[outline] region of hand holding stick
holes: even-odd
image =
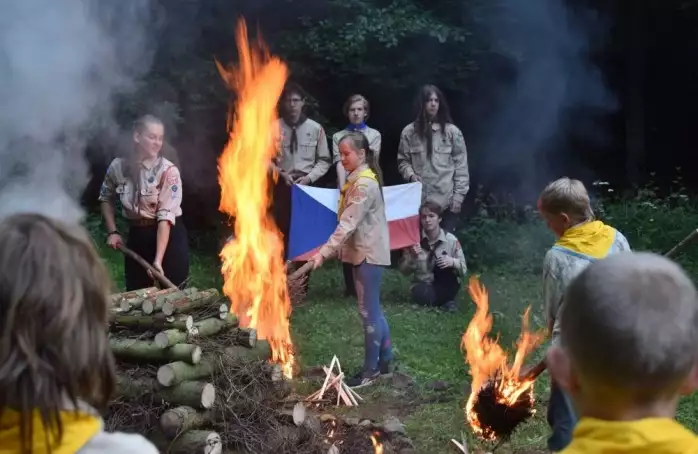
[[[175,285],[161,273],[155,269],[155,268],[139,255],[122,244],[117,247],[123,253],[137,262],[143,267],[147,270],[158,280],[167,287],[171,289],[177,289],[179,288]]]

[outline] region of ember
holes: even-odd
[[[291,307],[287,285],[282,236],[268,212],[270,204],[268,176],[269,166],[277,151],[276,144],[280,133],[275,126],[276,106],[288,74],[287,66],[280,59],[270,56],[263,44],[253,47],[248,43],[246,23],[241,20],[236,31],[240,62],[238,68],[227,69],[218,64],[219,72],[226,83],[236,94],[236,103],[230,117],[230,139],[219,160],[219,180],[221,188],[220,210],[235,219],[234,238],[227,242],[220,253],[223,262],[224,292],[231,302],[231,310],[238,315],[241,325],[256,329],[259,338],[268,340],[272,349],[273,361],[283,366],[284,375],[289,378],[293,375],[294,358],[289,326]]]
[[[497,339],[490,339],[488,335],[492,328],[492,316],[489,312],[488,292],[476,277],[471,277],[469,284],[469,292],[477,309],[462,338],[462,347],[465,351],[472,378],[471,391],[465,409],[466,417],[475,434],[486,440],[507,439],[517,426],[534,413],[533,378],[520,379],[520,375],[526,356],[544,340],[543,333],[532,333],[528,330],[530,306],[523,314],[521,334],[518,341],[513,364],[509,365],[507,354],[499,344]]]

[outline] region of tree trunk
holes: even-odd
[[[116,315],[112,314],[110,320],[110,324],[134,329],[147,330],[156,330],[177,329],[187,331],[193,326],[193,318],[190,316],[168,317],[163,314],[158,314],[150,316],[138,315]]]
[[[156,380],[148,378],[144,378],[134,379],[129,377],[117,376],[117,394],[131,401],[138,401],[143,400],[144,396],[153,396],[163,401],[180,406],[188,406],[193,408],[207,410],[212,408],[215,403],[216,395],[216,391],[214,385],[208,382],[194,381],[187,381],[168,388],[162,388]]]
[[[202,352],[200,347],[196,345],[179,343],[165,348],[159,347],[155,342],[127,339],[115,338],[113,337],[109,339],[111,349],[114,355],[119,358],[126,359],[146,361],[181,361],[196,365],[200,362]]]
[[[169,454],[221,454],[223,446],[221,438],[219,434],[213,431],[203,430],[190,430],[180,435],[173,441],[168,450]]]
[[[200,413],[196,409],[189,406],[181,406],[169,410],[162,414],[160,420],[160,427],[164,434],[171,439],[182,433],[192,430],[199,429],[213,420],[211,412]]]

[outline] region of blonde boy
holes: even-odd
[[[543,267],[543,281],[545,312],[546,319],[553,345],[557,343],[560,335],[560,327],[558,313],[563,304],[563,295],[570,282],[591,263],[618,252],[631,250],[628,242],[621,232],[595,219],[588,194],[582,182],[565,177],[548,184],[539,197],[538,207],[549,228],[557,237],[555,244],[546,254]],[[547,417],[552,433],[548,441],[548,448],[552,451],[561,451],[569,442],[577,419],[566,396],[553,379]]]
[[[551,374],[572,398],[581,416],[570,445],[562,452],[569,454],[624,453],[698,453],[698,437],[673,420],[680,394],[695,390],[698,380],[698,294],[691,280],[678,265],[663,257],[654,254],[625,252],[588,266],[568,287],[560,316],[560,341],[548,349],[547,362]]]

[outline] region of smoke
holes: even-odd
[[[116,123],[113,117],[114,95],[127,93],[135,88],[135,81],[149,69],[154,46],[151,39],[153,11],[149,0],[121,2],[109,0],[22,0],[3,2],[0,8],[0,217],[22,212],[34,212],[72,223],[80,221],[84,215],[78,200],[89,180],[85,151],[88,142],[105,131],[114,131]]]
[[[508,56],[514,64],[512,75],[498,90],[490,101],[497,105],[484,130],[483,157],[482,167],[485,181],[496,181],[498,186],[504,185],[519,199],[530,200],[535,197],[545,183],[560,176],[570,159],[570,137],[577,141],[580,136],[587,146],[601,145],[608,137],[598,119],[618,109],[618,102],[606,85],[602,73],[592,60],[594,40],[603,41],[607,34],[607,27],[597,13],[588,10],[572,9],[565,0],[502,0],[496,14],[499,20],[488,23],[491,46]]]

